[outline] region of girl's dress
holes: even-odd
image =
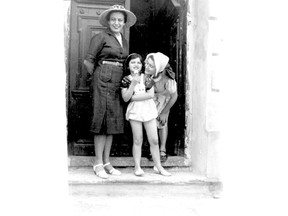
[[[165,107],[169,101],[171,97],[167,87],[169,82],[175,82],[175,80],[173,80],[167,76],[163,74],[161,79],[159,81],[155,82],[154,87],[155,90],[154,101],[156,105],[159,116],[160,114]],[[160,125],[160,124],[157,120],[157,127],[160,129],[167,126],[167,122],[166,121],[165,125]]]
[[[144,122],[149,121],[153,119],[156,119],[157,115],[157,109],[153,99],[146,99],[148,100],[138,101],[131,101],[128,106],[126,112],[126,120],[134,120]],[[141,74],[141,78],[140,83],[135,86],[133,95],[134,94],[140,94],[145,93],[144,74]]]

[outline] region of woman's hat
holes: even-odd
[[[101,13],[99,19],[100,24],[107,27],[109,26],[107,18],[107,15],[111,12],[124,12],[127,16],[127,22],[124,24],[128,27],[129,27],[133,26],[136,22],[137,18],[136,18],[135,14],[128,10],[123,7],[125,6],[119,5],[113,5],[113,6],[106,10]]]

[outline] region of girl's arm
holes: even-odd
[[[131,83],[128,88],[122,88],[121,91],[122,97],[125,102],[128,102],[131,98],[133,94],[134,90],[135,87],[138,82],[138,81],[133,79],[131,82]]]
[[[169,80],[166,85],[166,89],[167,89],[170,95],[170,99],[162,111],[161,114],[165,114],[169,111],[176,101],[178,97],[177,88],[177,84],[175,80]]]
[[[133,95],[131,99],[131,101],[141,101],[149,99],[152,99],[154,96],[154,87],[151,88],[146,92],[139,94]]]
[[[178,97],[178,95],[177,91],[169,95],[171,96],[171,97],[169,101],[164,108],[161,113],[162,114],[166,114],[171,108],[175,103]]]
[[[168,90],[170,93],[170,99],[164,108],[158,116],[157,118],[159,122],[160,120],[160,124],[164,124],[163,125],[168,121],[168,117],[169,111],[171,108],[175,103],[178,97],[178,95],[177,90],[173,92],[171,92]],[[176,82],[175,83],[176,85]]]

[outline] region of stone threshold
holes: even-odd
[[[68,156],[68,166],[71,167],[90,167],[93,165],[94,161],[94,157],[92,156]],[[163,163],[162,164],[163,167],[187,167],[187,168],[191,167],[191,164],[190,166],[187,159],[186,159],[182,156],[169,156],[167,161]],[[134,164],[133,157],[110,157],[110,161],[113,166],[118,167],[134,167]],[[146,158],[142,157],[141,160],[141,166],[146,167],[153,167],[154,163],[150,161]]]

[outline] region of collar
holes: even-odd
[[[116,35],[109,29],[111,28],[106,28],[105,32],[109,35],[114,36],[116,39]],[[123,36],[121,32],[120,33],[123,39]]]
[[[158,73],[157,77],[152,77],[153,81],[155,82],[159,82],[161,80],[162,76],[162,72]]]

